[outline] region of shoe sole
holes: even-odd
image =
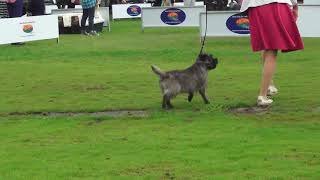
[[[270,104],[257,104],[258,107],[267,108],[265,107],[270,107],[272,105]]]

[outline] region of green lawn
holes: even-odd
[[[188,103],[185,96],[180,96],[172,101],[176,109],[164,112],[161,108],[161,97],[157,76],[152,73],[150,65],[155,64],[164,70],[181,69],[190,65],[196,57],[200,47],[198,29],[147,29],[143,34],[140,29],[140,21],[115,21],[112,25],[112,32],[104,32],[98,37],[85,37],[78,35],[61,35],[59,45],[53,40],[34,42],[18,47],[8,45],[0,47],[0,179],[95,179],[260,179],[320,179],[320,59],[320,38],[305,38],[305,51],[284,54],[280,54],[275,81],[281,92],[273,98],[275,102],[267,113],[242,115],[229,113],[229,108],[251,106],[255,105],[260,79],[261,66],[258,53],[251,53],[249,38],[208,38],[206,50],[219,58],[218,68],[210,73],[208,88],[208,95],[211,100],[211,105],[204,105],[198,94],[192,103]],[[51,117],[32,115],[33,112],[93,112],[120,109],[147,110],[148,117],[120,117],[65,116]],[[13,113],[31,113],[30,115],[9,115]]]

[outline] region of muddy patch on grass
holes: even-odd
[[[103,117],[105,116],[117,118],[120,117],[148,117],[149,115],[148,111],[144,110],[105,110],[107,111],[93,112],[24,112],[26,113],[17,112],[9,113],[9,116],[24,116],[31,115],[35,116],[52,117],[63,117],[67,116],[72,117],[86,116],[95,117]],[[98,123],[102,120],[98,119],[97,118],[97,123]]]
[[[98,125],[99,124],[103,122],[103,118],[101,117],[96,117],[94,121],[91,121],[86,124],[88,126]]]
[[[315,108],[311,111],[318,113],[320,113],[320,106]]]
[[[176,179],[173,171],[170,167],[162,165],[155,165],[151,164],[153,165],[147,165],[140,167],[130,168],[126,169],[121,172],[120,171],[120,175],[131,176],[145,176],[151,174],[156,174],[160,173],[162,174],[162,178],[159,179],[167,179],[171,180]]]
[[[266,114],[269,110],[271,108],[267,107],[263,107],[254,106],[250,107],[233,107],[228,109],[229,112],[235,114],[251,115],[260,114]]]
[[[190,123],[194,122],[193,117],[188,117],[184,119],[184,122]]]
[[[85,86],[76,85],[72,86],[74,88],[72,89],[78,90],[83,92],[94,91],[103,91],[109,89],[107,86],[99,84],[95,85],[91,85]]]

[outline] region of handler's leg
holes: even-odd
[[[273,79],[274,78],[273,76],[267,91],[267,95],[270,96],[274,95],[278,93],[278,89],[275,87]],[[262,58],[262,65],[264,65],[265,61],[265,59],[266,53],[262,53],[261,60]]]
[[[277,50],[267,50],[262,53],[264,53],[263,56],[264,60],[263,67],[262,77],[259,95],[257,101],[257,105],[260,106],[267,106],[272,104],[273,100],[268,98],[267,99],[267,95],[268,89],[272,81],[272,78],[275,71],[276,66]]]
[[[267,96],[268,87],[272,84],[272,79],[276,68],[277,50],[267,50],[263,52],[263,56],[264,60],[263,67],[262,78],[261,83],[259,96]]]

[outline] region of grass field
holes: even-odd
[[[229,112],[229,108],[251,106],[255,105],[260,79],[261,65],[259,59],[259,54],[251,52],[248,38],[209,38],[205,50],[212,53],[220,59],[218,68],[210,73],[208,88],[208,95],[211,100],[211,105],[204,105],[198,94],[192,103],[188,103],[185,96],[180,96],[173,101],[175,109],[171,111],[162,111],[158,78],[150,71],[150,65],[155,64],[165,70],[185,68],[193,62],[199,50],[199,37],[197,29],[148,29],[141,34],[139,21],[115,21],[112,25],[112,32],[103,32],[100,37],[85,37],[78,35],[62,35],[58,44],[53,40],[32,42],[20,47],[9,46],[0,46],[0,179],[131,179],[320,179],[320,81],[319,38],[305,38],[305,51],[284,54],[280,54],[275,81],[281,92],[274,98],[275,102],[267,112],[262,114],[234,114]],[[109,110],[129,110],[144,110],[149,114],[145,117],[75,116],[40,116],[32,113],[39,112],[95,112]]]

